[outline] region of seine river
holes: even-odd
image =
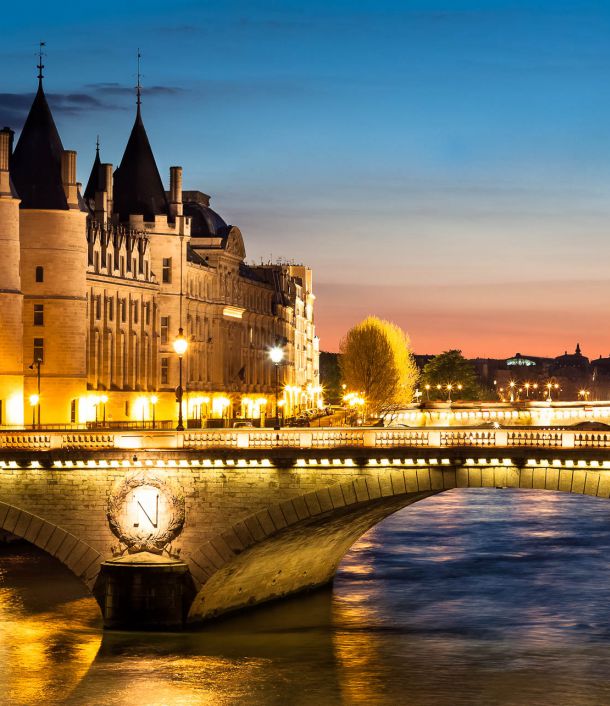
[[[189,705],[259,704],[266,706],[345,704],[401,704],[423,706],[501,705],[572,706],[610,704],[610,501],[536,491],[486,490],[456,490],[425,500],[389,518],[362,538],[346,557],[333,588],[183,634],[102,633],[97,608],[72,576],[44,555],[21,544],[0,549],[0,704]]]

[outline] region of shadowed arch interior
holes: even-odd
[[[99,572],[99,568],[103,559],[101,554],[86,543],[60,527],[47,521],[42,518],[4,502],[0,502],[0,528],[12,534],[29,542],[57,559],[69,569],[88,589],[92,590]]]
[[[188,560],[192,575],[200,587],[189,614],[189,620],[197,621],[315,587],[331,581],[342,558],[356,540],[370,528],[398,510],[434,494],[455,488],[509,487],[558,491],[609,498],[610,494],[610,471],[546,466],[542,467],[499,465],[484,468],[466,465],[442,467],[431,465],[414,469],[378,468],[376,474],[364,473],[357,478],[283,501],[247,517],[197,549]]]

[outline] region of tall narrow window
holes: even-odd
[[[72,424],[75,424],[77,420],[77,402],[76,398],[71,400],[70,415],[70,419]]]
[[[100,320],[101,318],[101,295],[97,295],[95,298],[95,316],[96,320]]]
[[[162,283],[171,283],[172,258],[163,258],[162,267]]]
[[[111,296],[107,301],[108,306],[107,311],[108,309],[108,319],[109,321],[113,321],[114,317],[114,300]]]
[[[35,281],[39,283],[44,281],[44,268],[41,266],[37,266],[35,270]]]
[[[34,326],[44,326],[44,305],[40,304],[34,304],[34,311],[33,322]]]
[[[165,358],[161,358],[161,384],[166,386],[169,382],[169,362],[168,358],[163,357]]]
[[[126,321],[126,299],[122,299],[121,302],[121,322],[125,323]]]
[[[43,338],[34,338],[33,353],[33,359],[36,363],[36,361],[44,362],[44,342]]]
[[[169,316],[164,316],[166,317],[161,317],[161,344],[167,344],[169,339]]]
[[[133,313],[133,321],[136,325],[138,323],[139,313],[139,302],[135,300],[134,304]]]

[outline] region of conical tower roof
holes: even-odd
[[[42,82],[40,78],[38,89],[11,160],[11,176],[21,201],[20,207],[24,209],[36,209],[69,210],[62,182],[61,171],[61,160],[64,149],[42,87]]]
[[[96,147],[96,153],[94,161],[84,194],[84,198],[87,203],[95,201],[95,193],[103,188],[103,178],[99,149],[99,141]]]
[[[127,221],[130,215],[143,215],[146,221],[153,221],[155,215],[167,215],[169,211],[166,195],[142,119],[139,103],[136,118],[122,160],[114,175],[114,211],[118,214],[121,221]]]

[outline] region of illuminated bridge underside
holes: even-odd
[[[184,500],[184,524],[164,553],[179,557],[187,566],[192,589],[182,618],[194,622],[322,585],[331,580],[345,552],[364,532],[389,515],[414,502],[451,488],[532,488],[610,498],[610,451],[605,448],[481,448],[474,446],[424,448],[407,446],[388,449],[353,447],[326,449],[290,449],[252,450],[138,449],[136,459],[132,451],[109,449],[4,450],[0,451],[0,529],[26,539],[59,559],[93,591],[105,610],[100,591],[100,566],[126,549],[112,532],[108,522],[109,501],[119,486],[136,473],[147,479],[149,474],[176,489]]]

